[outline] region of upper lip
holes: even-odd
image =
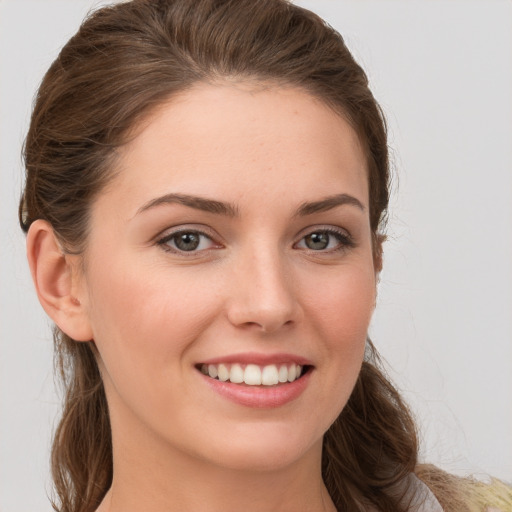
[[[224,363],[231,364],[239,363],[240,364],[255,364],[261,366],[293,363],[304,366],[306,365],[311,366],[312,362],[306,358],[298,355],[287,353],[280,353],[268,354],[252,352],[248,353],[231,354],[201,361],[200,364],[211,364],[215,365]]]

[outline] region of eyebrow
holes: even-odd
[[[365,212],[365,208],[361,202],[356,198],[347,194],[338,194],[336,195],[332,195],[318,201],[304,203],[297,209],[296,216],[304,216],[327,211],[339,206],[346,205],[350,205],[356,207]]]
[[[151,200],[138,209],[137,215],[148,210],[163,204],[179,204],[210,213],[232,217],[238,216],[239,211],[236,205],[202,197],[184,194],[170,193]],[[364,212],[365,208],[357,198],[347,194],[336,194],[317,201],[302,203],[293,215],[301,217],[316,213],[328,211],[339,206],[348,205],[355,206]]]
[[[235,205],[206,198],[183,194],[170,193],[154,199],[143,205],[137,212],[138,214],[163,204],[180,204],[192,208],[215,214],[225,215],[230,217],[234,217],[238,215],[238,209]]]

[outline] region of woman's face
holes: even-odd
[[[374,308],[376,279],[372,255],[366,164],[358,139],[348,123],[304,91],[291,88],[271,88],[228,85],[200,85],[159,107],[118,155],[117,175],[93,204],[90,233],[79,290],[98,352],[110,409],[115,448],[135,452],[139,449],[188,457],[231,468],[278,468],[320,453],[322,436],[348,401],[362,363],[368,325]]]

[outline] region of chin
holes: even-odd
[[[312,435],[289,426],[277,428],[266,425],[263,429],[260,424],[259,428],[249,429],[239,429],[244,432],[224,434],[222,441],[210,446],[206,458],[227,469],[242,471],[261,472],[278,471],[297,463],[304,459],[317,456],[321,457],[323,434]]]

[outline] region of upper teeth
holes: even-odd
[[[289,364],[259,366],[255,364],[249,364],[244,367],[240,364],[236,363],[231,365],[227,364],[202,364],[201,369],[202,373],[216,379],[223,381],[229,381],[233,383],[244,383],[248,385],[258,385],[271,386],[279,383],[292,382],[301,376],[302,366],[293,363]]]

